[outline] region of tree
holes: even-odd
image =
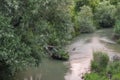
[[[75,0],[75,11],[78,12],[80,11],[82,6],[87,5],[88,5],[88,2],[90,1],[86,0]]]
[[[42,54],[46,54],[46,52],[45,47],[52,46],[59,47],[59,48],[56,53],[59,55],[59,54],[63,54],[61,56],[65,53],[64,52],[61,46],[63,46],[70,37],[66,36],[68,35],[71,36],[71,32],[70,29],[72,26],[71,17],[68,9],[71,2],[70,0],[66,1],[67,0],[6,0],[2,1],[0,0],[0,13],[1,11],[0,20],[0,33],[1,31],[0,38],[0,45],[1,43],[0,50],[0,70],[2,70],[2,72],[0,72],[0,74],[4,74],[0,76],[0,80],[8,80],[13,76],[17,73],[15,72],[21,71],[27,69],[27,67],[35,67],[39,65],[41,58]],[[61,49],[61,53],[60,51]]]
[[[6,17],[5,18],[2,14],[0,17],[0,28],[1,32],[0,43],[1,47],[0,45],[0,67],[1,71],[0,74],[2,74],[0,78],[2,80],[10,79],[9,78],[10,76],[14,76],[14,75],[17,71],[21,71],[24,67],[25,70],[28,66],[36,66],[38,63],[40,58],[36,58],[36,57],[31,54],[33,54],[32,49],[33,51],[32,47],[31,47],[27,45],[23,42],[21,41],[21,37],[15,34],[15,29],[14,31],[13,26],[10,25],[10,18]],[[34,54],[39,57],[41,57],[35,53]]]
[[[120,4],[119,2],[116,9],[116,15],[115,13],[116,16],[115,18],[116,20],[114,28],[115,36],[118,40],[120,37],[120,14],[119,16],[120,8]]]
[[[100,27],[113,27],[115,22],[115,10],[116,12],[115,6],[110,4],[109,1],[104,1],[100,3],[99,4],[96,8],[95,11],[95,18],[98,23]]]
[[[120,1],[120,0],[110,0],[110,3],[114,5],[117,5]]]
[[[94,11],[96,7],[97,7],[100,2],[100,0],[89,0],[89,1],[88,5],[92,7],[93,11]]]
[[[95,29],[93,22],[93,16],[92,9],[88,6],[84,6],[80,9],[82,10],[78,13],[78,16],[76,16],[76,24],[75,22],[76,26],[75,24],[75,30],[78,32],[83,32],[81,33],[89,32],[93,32]]]

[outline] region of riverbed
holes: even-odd
[[[113,34],[113,33],[112,29],[102,29],[90,34],[82,34],[79,36],[75,38],[71,41],[69,45],[67,45],[65,49],[69,53],[70,57],[68,61],[65,62],[53,60],[51,59],[44,59],[42,63],[41,62],[40,67],[31,69],[27,70],[29,71],[22,72],[18,74],[17,75],[17,79],[15,80],[83,80],[82,77],[83,77],[85,73],[89,73],[90,71],[90,63],[92,59],[93,55],[91,54],[96,51],[100,51],[104,52],[108,54],[111,60],[114,55],[118,55],[119,57],[120,49],[120,45],[119,45],[115,42],[112,40]]]

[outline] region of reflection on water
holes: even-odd
[[[112,29],[103,29],[105,30],[100,30],[94,33],[90,34],[85,34],[81,35],[73,40],[70,45],[67,46],[66,49],[69,53],[70,57],[69,61],[63,64],[63,62],[59,61],[44,59],[39,68],[35,69],[31,69],[27,71],[20,73],[17,75],[17,79],[15,80],[84,80],[81,78],[85,75],[83,74],[90,72],[90,63],[92,59],[92,55],[93,51],[100,51],[107,52],[110,57],[110,58],[115,55],[119,55],[120,49],[120,45],[118,45],[113,41],[111,40],[112,36]],[[68,67],[68,71],[66,71],[66,69],[65,64]]]

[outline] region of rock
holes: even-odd
[[[116,55],[113,56],[113,61],[120,61],[120,56]]]

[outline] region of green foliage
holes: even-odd
[[[93,24],[93,14],[91,8],[88,6],[85,6],[81,7],[81,10],[76,17],[75,28],[76,32],[78,33],[82,32],[81,33],[93,32],[95,30],[95,26]]]
[[[96,7],[97,7],[100,2],[100,0],[89,0],[89,6],[91,6],[93,10],[94,11]]]
[[[115,35],[120,36],[120,21],[118,19],[115,23],[114,29]]]
[[[116,10],[115,6],[110,4],[109,1],[102,1],[104,2],[100,2],[99,4],[95,9],[95,19],[97,22],[99,26],[104,28],[105,27],[113,27],[115,22],[115,14]]]
[[[62,59],[64,60],[68,60],[69,58],[68,52],[67,54],[64,50],[60,50],[59,53]]]
[[[113,75],[112,80],[120,80],[120,73],[118,74]]]
[[[0,64],[0,70],[1,70],[0,74],[4,74],[0,76],[0,80],[9,80],[9,77],[13,77],[16,73],[16,72],[24,70],[28,68],[29,67],[35,67],[39,65],[41,58],[42,55],[46,53],[45,49],[44,48],[50,45],[59,47],[59,48],[56,53],[57,53],[57,55],[61,54],[64,59],[68,59],[69,55],[65,52],[62,51],[64,50],[60,47],[63,46],[67,41],[67,40],[71,38],[72,27],[71,16],[69,12],[69,4],[71,4],[71,1],[69,0],[45,0],[3,0],[5,1],[0,1],[0,13],[1,11],[0,18]]]
[[[92,72],[89,76],[89,74],[85,76],[85,80],[98,80],[102,77],[97,74],[93,73]]]
[[[110,0],[110,3],[114,5],[117,5],[120,1],[120,0]]]
[[[91,70],[96,72],[100,72],[105,70],[107,66],[109,59],[109,58],[106,53],[100,52],[94,52],[93,57],[94,55],[93,60],[91,63]]]
[[[120,3],[118,3],[116,10],[116,21],[114,27],[114,31],[115,35],[119,40],[120,36],[120,14],[119,16],[120,8]]]
[[[120,20],[120,14],[119,16],[120,8],[120,1],[116,6],[115,18],[116,20]]]
[[[116,74],[120,73],[120,61],[117,61],[109,63],[108,67],[107,68],[107,72],[111,73],[112,74]]]
[[[112,80],[119,80],[120,78],[120,61],[113,61],[115,62],[110,62],[107,68],[107,72],[112,75]]]
[[[115,80],[119,80],[120,79],[119,75],[120,77],[120,61],[118,60],[113,61],[109,61],[109,59],[107,55],[107,54],[100,52],[95,52],[94,55],[93,60],[91,64],[91,66],[92,72],[90,74],[86,74],[85,76],[85,80],[110,80],[108,79]]]
[[[75,2],[75,12],[79,12],[81,10],[81,6],[82,8],[83,6],[88,4],[88,0],[74,0]]]
[[[10,25],[10,18],[4,17],[2,14],[0,17],[0,43],[1,47],[0,45],[0,69],[2,69],[2,72],[1,70],[0,74],[4,74],[0,77],[2,79],[0,80],[4,80],[10,76],[14,76],[14,75],[17,71],[21,71],[24,68],[25,69],[30,66],[33,67],[31,66],[36,66],[37,64],[37,60],[38,62],[40,58],[36,58],[36,57],[31,54],[33,54],[32,51],[34,49],[23,42],[21,42],[21,37],[16,35],[15,33],[15,29],[14,31],[13,26]],[[35,56],[41,57],[38,54],[34,53],[34,55],[37,55]],[[5,66],[7,67],[4,67]],[[9,71],[6,71],[7,70]]]
[[[59,57],[61,59],[67,60],[69,57],[68,53],[66,53],[62,47],[63,46],[65,45],[68,40],[72,38],[72,36],[81,33],[85,33],[92,32],[97,28],[94,26],[94,22],[96,22],[102,27],[113,27],[114,25],[114,29],[115,35],[116,35],[120,37],[120,14],[119,16],[120,9],[120,5],[119,0],[88,0],[35,0],[0,0],[0,53],[0,80],[9,80],[11,76],[12,77],[19,71],[25,70],[29,67],[34,67],[38,66],[41,60],[41,56],[46,53],[45,47],[51,46],[55,46],[56,51],[50,51],[55,57]],[[112,71],[112,69],[118,65],[118,63],[112,63],[112,64],[108,66],[107,64],[109,60],[108,56],[100,52],[95,52],[98,54],[94,54],[94,62],[93,60],[91,64],[92,71],[99,72],[103,74],[101,75],[105,74],[106,68],[107,67],[109,71],[108,72],[110,71],[115,74],[115,79],[119,69],[119,67]],[[92,73],[91,75],[87,75],[88,79],[89,80],[97,80],[102,76],[97,73]],[[104,76],[102,80],[106,79]]]
[[[55,49],[53,54],[52,55],[53,59],[62,60],[68,60],[69,58],[68,52],[67,54],[63,49],[57,49],[59,50]]]
[[[100,74],[94,73],[89,73],[91,74],[86,74],[85,76],[85,80],[108,80],[106,77],[102,76],[98,75]]]
[[[82,9],[80,8],[84,6],[88,6],[92,7],[93,11],[96,6],[97,8],[97,6],[100,2],[102,0],[74,0],[75,4],[75,11],[78,12]]]

